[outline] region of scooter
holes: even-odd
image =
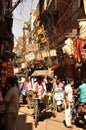
[[[60,112],[61,112],[64,107],[64,97],[63,90],[60,88],[55,88],[54,93],[54,99],[56,103],[57,107],[57,111]]]
[[[80,103],[77,108],[76,115],[76,119],[75,120],[76,124],[77,124],[84,127],[85,130],[86,128],[86,102],[84,103]]]

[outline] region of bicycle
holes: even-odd
[[[37,127],[39,116],[40,112],[39,107],[39,98],[34,98],[34,117],[35,127]]]
[[[36,128],[38,124],[39,118],[44,112],[42,113],[43,108],[45,107],[45,111],[48,111],[46,110],[51,109],[51,113],[52,112],[54,117],[58,116],[57,115],[57,108],[55,100],[54,101],[51,97],[50,104],[47,105],[49,106],[46,106],[42,103],[44,102],[40,102],[42,101],[37,97],[36,97],[32,99],[34,99],[34,120],[35,128]],[[53,101],[52,102],[52,100],[53,100]],[[47,107],[48,107],[48,108],[47,109]]]

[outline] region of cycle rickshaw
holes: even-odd
[[[56,106],[54,100],[53,95],[53,91],[51,90],[52,91],[48,91],[46,95],[45,102],[46,102],[45,105],[45,110],[47,113],[47,110],[51,110],[53,116],[56,117],[57,112],[57,108],[54,106]],[[51,79],[52,81],[52,86],[53,84],[53,77],[54,75],[52,70],[38,70],[34,72],[31,76],[32,86],[38,76],[43,76],[41,77],[47,78],[47,77]],[[33,115],[34,119],[35,126],[36,128],[39,120],[39,117],[43,114],[41,113],[40,112],[40,101],[38,97],[34,97],[36,98],[33,98],[34,102],[34,117]]]

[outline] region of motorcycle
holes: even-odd
[[[77,124],[84,127],[85,130],[86,128],[86,102],[84,103],[80,103],[77,108],[76,113],[76,119],[75,120],[76,124]]]
[[[64,107],[64,94],[62,89],[60,88],[55,88],[54,93],[54,99],[57,107],[57,111],[60,112],[61,112]]]

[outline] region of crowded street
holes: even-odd
[[[64,111],[63,111],[59,113],[57,111],[57,117],[55,118],[53,117],[51,112],[49,111],[47,111],[39,121],[38,124],[37,128],[35,128],[34,124],[34,120],[32,115],[33,111],[33,109],[29,109],[28,110],[27,105],[21,105],[21,108],[20,106],[18,117],[16,129],[17,130],[21,129],[22,130],[42,130],[40,129],[45,130],[53,130],[51,129],[56,130],[70,130],[70,128],[66,128],[64,122]],[[81,128],[74,126],[73,130],[83,130],[83,128]]]
[[[63,130],[71,130],[69,129],[78,130],[86,130],[86,0],[0,0],[0,130]]]

